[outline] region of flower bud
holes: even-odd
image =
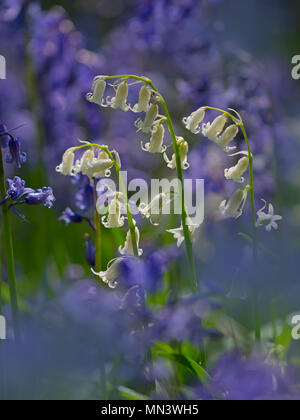
[[[200,124],[203,120],[205,116],[205,112],[206,108],[202,107],[195,111],[188,117],[183,118],[183,122],[186,128],[190,131],[195,134],[197,134],[201,131],[199,126]]]
[[[243,176],[243,175],[246,171],[248,169],[249,163],[249,158],[247,157],[243,157],[238,161],[237,165],[225,170],[224,172],[226,179],[230,180],[230,179],[238,183],[243,183],[245,180]]]

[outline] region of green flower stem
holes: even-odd
[[[8,278],[10,298],[11,304],[13,325],[14,333],[16,341],[20,341],[19,314],[18,302],[16,282],[13,247],[12,234],[10,211],[6,202],[2,206],[2,211],[3,217],[2,221],[3,237],[3,247],[6,259]],[[2,150],[0,146],[0,187],[1,199],[4,199],[6,197],[6,193],[5,176],[3,162]]]
[[[169,131],[171,136],[176,162],[177,176],[181,183],[182,193],[182,214],[181,216],[187,256],[192,280],[192,286],[196,291],[197,287],[197,279],[195,265],[194,260],[192,243],[191,236],[187,222],[188,215],[187,214],[185,204],[185,195],[183,177],[182,168],[179,150],[176,139],[176,136],[171,118],[169,112],[168,108],[164,99],[155,86],[151,80],[146,77],[141,77],[134,75],[118,75],[114,76],[107,76],[106,79],[121,79],[125,80],[134,79],[150,86],[153,91],[157,93],[158,97],[157,103],[160,103],[164,111]]]
[[[218,111],[230,117],[236,125],[240,127],[242,131],[245,141],[247,148],[249,163],[249,193],[250,197],[251,209],[253,232],[253,266],[255,267],[257,263],[258,250],[257,235],[257,227],[256,218],[255,203],[254,184],[253,161],[253,155],[252,155],[248,136],[244,125],[241,118],[238,114],[239,118],[228,112],[218,108],[210,107],[205,107],[206,109],[210,109]],[[260,323],[259,302],[256,284],[254,284],[253,291],[254,322],[255,340],[260,341],[261,339],[261,328]]]
[[[101,223],[100,216],[98,212],[96,207],[97,197],[97,185],[95,180],[94,182],[94,189],[95,211],[94,216],[95,236],[95,268],[96,272],[100,272],[102,269],[102,242],[101,227]]]

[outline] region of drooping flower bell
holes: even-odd
[[[130,105],[127,104],[128,90],[128,86],[127,82],[124,81],[118,85],[116,89],[116,93],[115,97],[107,97],[106,100],[106,104],[111,107],[115,109],[120,109],[124,111],[128,111],[130,109]]]
[[[237,136],[239,129],[237,125],[233,124],[226,128],[226,129],[216,140],[216,142],[223,150],[228,151],[236,149],[236,147],[235,146],[231,147],[228,146],[235,138]]]
[[[117,280],[120,275],[121,264],[124,259],[125,258],[120,257],[115,259],[114,259],[108,264],[107,269],[106,271],[100,271],[98,274],[92,267],[91,272],[92,270],[93,274],[101,278],[101,280],[111,288],[115,288],[117,285]]]
[[[142,150],[147,152],[154,153],[163,153],[166,151],[166,147],[167,146],[163,145],[165,131],[164,127],[162,123],[160,123],[153,127],[150,142],[146,143],[145,147],[141,141],[141,144]]]
[[[108,215],[102,217],[102,224],[107,228],[119,228],[123,226],[124,224],[125,217],[121,215],[122,207],[123,209],[123,204],[120,202],[119,197],[121,193],[117,193],[115,197],[110,201],[108,208]],[[98,206],[97,209],[100,215],[102,209],[98,209]]]
[[[75,223],[77,224],[81,223],[84,219],[82,215],[80,213],[76,212],[74,212],[71,208],[67,207],[62,214],[59,219],[60,220],[64,221],[66,224],[67,225],[71,223]]]
[[[10,137],[7,131],[7,127],[2,123],[0,121],[0,147],[5,148],[7,148]]]
[[[109,157],[105,151],[99,151],[97,157],[95,156],[93,148],[86,150],[81,159],[81,160],[77,161],[76,166],[76,173],[81,173],[88,176],[91,181],[94,178],[109,177],[111,173],[109,169],[113,166],[113,161]]]
[[[174,238],[177,242],[177,247],[179,248],[182,244],[184,241],[184,232],[182,224],[179,228],[178,228],[167,230],[167,232],[172,234]],[[191,218],[187,218],[186,222],[188,226],[189,231],[193,239],[196,229],[199,228],[199,225],[193,224],[190,219]]]
[[[223,115],[216,117],[212,123],[208,122],[207,124],[203,124],[202,129],[202,134],[210,140],[216,142],[217,140],[218,135],[222,132],[225,126],[227,120],[226,115],[222,114]]]
[[[265,203],[264,207],[257,212],[258,219],[257,220],[257,226],[264,226],[266,230],[266,231],[271,232],[272,228],[277,231],[278,227],[277,221],[283,220],[282,216],[274,214],[274,208],[272,204],[270,202],[268,209],[268,213],[263,212],[267,206],[267,202],[265,200],[261,200]]]
[[[42,205],[48,208],[52,208],[55,200],[55,198],[53,194],[53,191],[51,187],[43,187],[43,188],[29,193],[25,198],[25,200],[26,204],[31,205]]]
[[[236,181],[234,182],[240,183],[244,183],[245,180],[243,176],[249,166],[249,159],[248,157],[244,157],[240,159],[236,165],[228,169],[225,169],[224,174],[226,178],[226,179]]]
[[[66,150],[63,155],[61,164],[56,167],[56,171],[66,176],[74,176],[75,174],[74,162],[75,158],[74,147],[73,147]]]
[[[183,170],[187,170],[190,166],[187,160],[188,150],[189,150],[188,143],[181,137],[177,137],[176,139],[179,150],[180,157],[182,168]],[[172,169],[176,169],[176,157],[175,152],[172,156],[171,160],[170,161],[166,153],[164,153],[164,159],[167,164],[168,168]]]
[[[34,192],[35,191],[31,188],[25,188],[25,181],[20,178],[20,177],[16,176],[12,179],[14,180],[8,179],[6,180],[7,186],[7,198],[11,199],[15,201],[19,199],[26,194]]]
[[[145,112],[147,112],[149,108],[149,104],[151,96],[151,92],[147,85],[145,85],[140,89],[139,96],[139,100],[137,104],[132,108],[132,111],[136,113]]]
[[[205,107],[202,107],[197,110],[193,112],[190,116],[186,117],[183,118],[183,122],[186,128],[187,129],[193,133],[196,134],[200,133],[200,125],[204,118],[206,109]]]
[[[17,168],[21,168],[21,165],[26,162],[26,154],[25,152],[21,152],[21,145],[20,141],[12,136],[10,136],[10,139],[8,143],[9,152],[7,156],[6,157],[6,162],[9,163],[15,163]]]
[[[227,203],[225,199],[220,205],[220,209],[223,216],[228,217],[232,217],[236,219],[240,217],[241,216],[247,201],[248,189],[250,187],[244,187],[235,191],[232,196],[228,202]]]
[[[152,201],[147,205],[145,203],[141,203],[139,206],[139,210],[143,216],[150,220],[151,223],[156,226],[159,225],[159,221],[160,217],[164,212],[165,208],[169,205],[171,201],[170,194],[163,193],[159,193],[156,197],[154,197]]]
[[[96,76],[93,81],[92,86],[92,92],[89,92],[86,96],[87,100],[92,103],[95,103],[101,106],[105,106],[103,98],[105,92],[106,86],[106,82],[103,76]]]
[[[135,256],[134,251],[130,229],[127,233],[125,242],[124,247],[120,246],[119,249],[119,253],[124,256]],[[143,250],[139,248],[140,233],[138,228],[134,220],[135,230],[136,247],[138,251],[138,256],[140,256],[143,254]]]
[[[136,120],[135,124],[135,127],[147,134],[149,134],[152,130],[153,125],[155,121],[159,114],[159,109],[157,104],[151,104],[147,112],[146,113],[145,119],[143,122],[140,118]]]

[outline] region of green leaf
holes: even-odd
[[[126,400],[132,400],[141,401],[150,400],[150,398],[145,395],[139,393],[129,388],[121,386],[119,386],[118,389],[122,398],[123,398]]]

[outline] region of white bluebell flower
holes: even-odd
[[[151,104],[147,112],[146,113],[145,119],[143,122],[140,118],[136,120],[135,125],[135,127],[147,134],[151,132],[156,119],[158,117],[159,113],[159,109],[157,104]]]
[[[176,139],[179,150],[179,152],[182,168],[183,170],[187,170],[190,166],[187,160],[188,152],[189,149],[188,144],[182,137],[177,137]],[[164,153],[164,159],[167,164],[168,168],[172,169],[176,169],[176,157],[175,152],[172,156],[171,161],[168,157],[166,153]]]
[[[101,278],[101,280],[111,288],[115,288],[117,285],[117,280],[120,274],[120,266],[124,258],[120,257],[112,260],[109,263],[106,271],[100,271],[98,274],[92,267],[91,270],[95,276],[96,275]]]
[[[132,111],[136,113],[145,112],[147,112],[149,108],[149,104],[151,96],[151,91],[146,84],[140,89],[139,96],[139,100],[137,104],[132,108]]]
[[[98,76],[94,78],[92,86],[92,92],[89,92],[86,96],[87,100],[92,103],[95,103],[101,106],[106,106],[104,103],[103,97],[105,92],[106,86],[106,82],[104,76]]]
[[[238,125],[233,124],[228,127],[225,130],[221,135],[217,137],[216,142],[223,150],[228,151],[236,149],[236,147],[235,146],[231,147],[227,146],[235,139],[239,131]]]
[[[200,125],[204,118],[206,109],[205,107],[202,107],[197,110],[193,112],[190,116],[186,117],[183,118],[183,122],[186,128],[193,133],[196,134],[200,133]]]
[[[73,176],[75,175],[75,171],[74,164],[75,155],[74,150],[77,149],[73,147],[66,150],[63,155],[61,164],[56,167],[56,171],[59,172],[64,175],[69,176]]]
[[[103,225],[107,228],[118,228],[123,227],[125,218],[124,216],[121,216],[121,212],[123,208],[123,204],[119,201],[119,197],[121,193],[117,193],[114,198],[110,201],[108,208],[108,214],[107,216],[103,216],[101,220],[102,220]],[[98,209],[98,207],[97,206],[97,210],[100,214],[102,209]]]
[[[224,174],[226,178],[226,179],[236,181],[234,182],[240,183],[244,183],[245,179],[244,179],[243,175],[247,170],[249,166],[249,159],[248,157],[244,157],[240,159],[236,165],[228,169],[225,169]]]
[[[119,248],[119,253],[124,256],[134,256],[134,251],[130,229],[127,233],[125,243],[123,247],[121,245]],[[140,233],[138,228],[134,220],[135,229],[136,247],[138,251],[138,256],[140,256],[143,254],[143,250],[139,248]]]
[[[130,105],[127,104],[128,90],[128,85],[126,81],[125,81],[121,83],[115,88],[116,90],[116,94],[113,98],[109,97],[106,98],[106,102],[107,106],[109,106],[115,109],[120,109],[124,111],[128,111],[130,109]]]
[[[212,123],[208,122],[208,123],[202,125],[202,134],[209,139],[216,142],[218,136],[223,130],[227,121],[227,117],[223,114],[221,114],[223,115],[216,117]]]
[[[182,224],[179,228],[171,229],[167,230],[167,232],[172,234],[174,238],[177,242],[177,247],[179,248],[182,244],[184,241],[184,232]],[[199,225],[195,224],[192,223],[189,217],[188,217],[186,221],[186,223],[188,226],[188,228],[193,240],[196,229],[199,228]]]
[[[147,142],[144,147],[143,143],[141,143],[142,150],[151,153],[163,153],[166,151],[166,147],[167,146],[163,145],[165,131],[164,127],[162,123],[159,123],[153,127],[151,135],[150,142]]]
[[[232,217],[236,219],[240,217],[241,216],[243,211],[246,204],[248,193],[248,188],[250,187],[245,187],[239,189],[234,192],[232,196],[228,202],[227,203],[225,199],[220,205],[220,209],[223,216],[228,217]]]

